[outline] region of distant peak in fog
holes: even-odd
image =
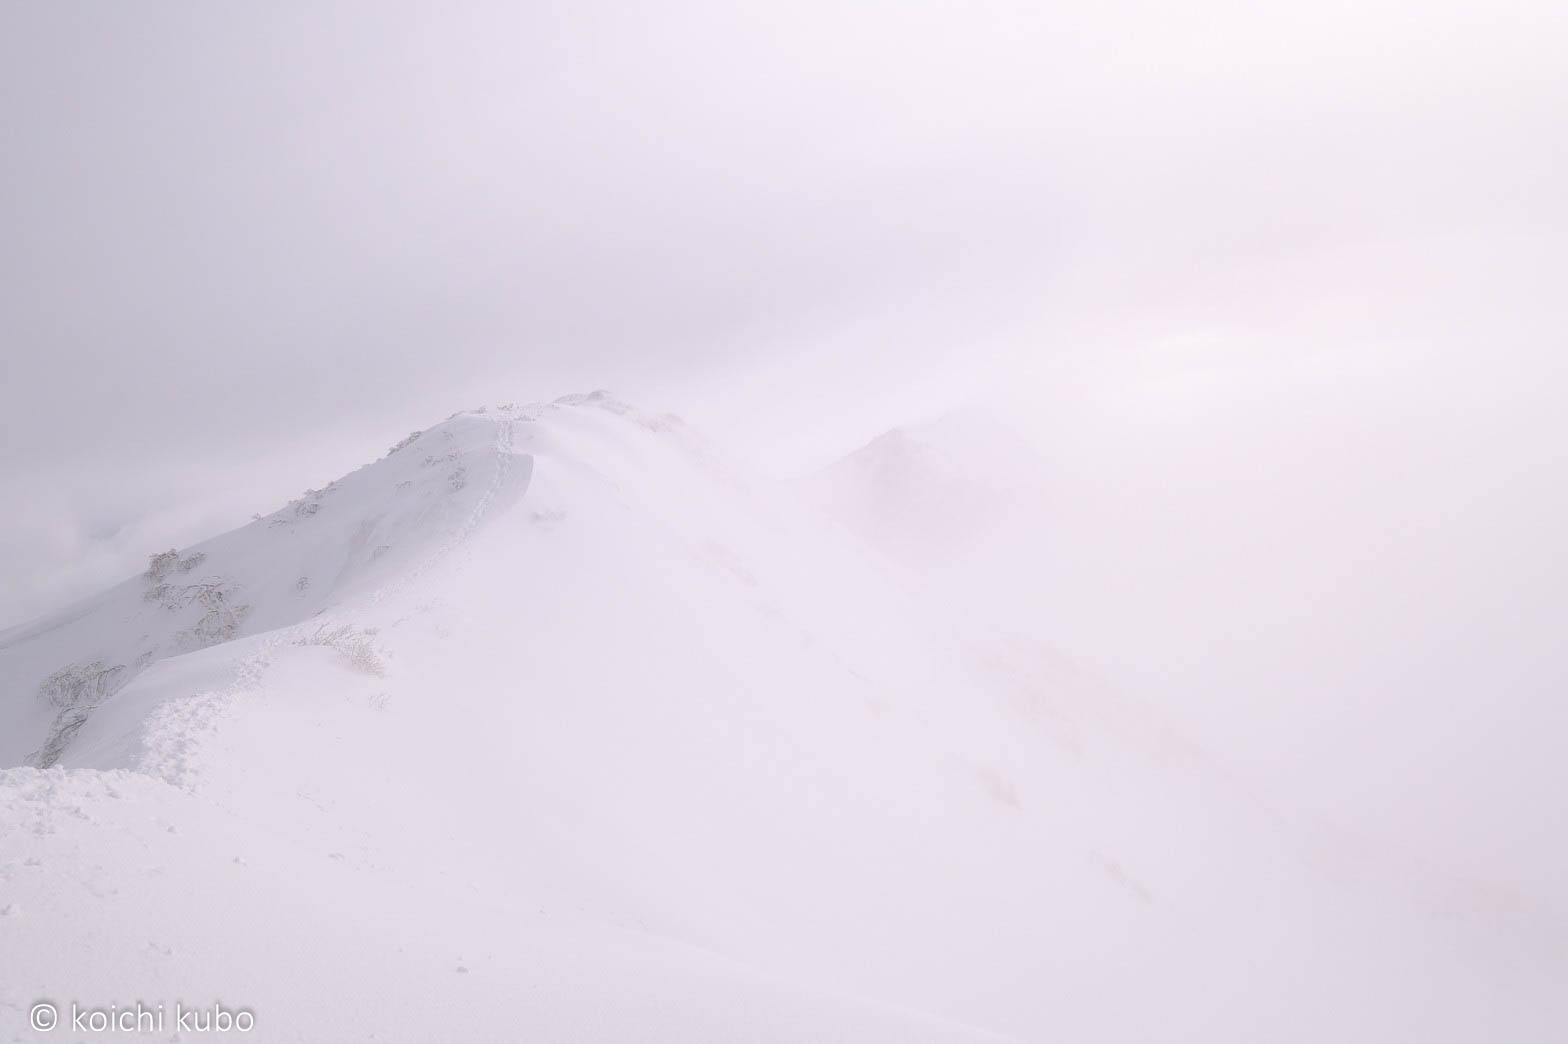
[[[923,423],[894,427],[822,471],[811,481],[814,494],[828,512],[858,534],[908,564],[927,565],[950,560],[1004,522],[1023,503],[1032,503],[1048,491],[1048,461],[1016,432],[983,406],[968,406]]]

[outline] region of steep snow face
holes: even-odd
[[[0,772],[0,1018],[16,1025],[41,997],[107,1004],[148,997],[252,1007],[263,1039],[464,1039],[860,1041],[1258,1039],[1285,1041],[1543,1039],[1564,1023],[1562,931],[1414,866],[1389,862],[1254,800],[1203,756],[1028,639],[954,612],[781,489],[748,484],[674,418],[647,416],[601,393],[457,416],[338,484],[313,513],[279,515],[178,554],[163,574],[237,577],[253,607],[227,640],[175,655],[187,614],[137,676],[95,692],[52,768]],[[154,579],[137,578],[70,616],[7,636],[7,653],[51,641],[36,673],[138,647]],[[31,682],[7,694],[0,731],[33,730],[11,749],[31,754],[53,722]]]
[[[28,762],[45,767],[58,761],[91,715],[148,666],[158,660],[311,619],[329,607],[366,594],[458,540],[490,510],[516,497],[526,486],[530,461],[510,449],[511,418],[499,415],[458,415],[426,432],[409,436],[384,458],[235,531],[189,548],[153,554],[146,572],[102,594],[35,623],[0,632],[0,701],[0,764]]]

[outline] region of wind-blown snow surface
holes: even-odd
[[[254,1011],[257,1038],[273,1040],[829,1041],[1134,1040],[1550,1041],[1568,1027],[1562,928],[1259,804],[1192,748],[1055,657],[1036,639],[954,614],[783,490],[746,484],[675,418],[649,418],[598,392],[554,404],[459,414],[371,465],[261,521],[153,563],[149,573],[40,623],[0,634],[0,792],[0,1033],[26,1041],[31,1005],[214,1004]]]

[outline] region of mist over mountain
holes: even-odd
[[[1551,1042],[1568,1041],[1568,654],[1568,412],[1568,5],[1540,0],[1156,5],[1140,0],[515,4],[496,0],[118,4],[53,0],[0,6],[0,1041],[180,1040],[578,1042]]]
[[[871,543],[917,567],[936,567],[976,550],[978,544],[1015,524],[1021,514],[1044,509],[1050,494],[1048,462],[1025,441],[978,405],[921,424],[891,429],[816,475],[811,482],[813,495],[833,515]]]
[[[1287,1040],[1472,1040],[1491,1031],[1527,1040],[1561,1017],[1562,926],[1475,884],[1272,804],[1167,721],[1058,655],[1040,635],[953,599],[919,571],[976,559],[1003,503],[1029,488],[1049,504],[1048,472],[1006,427],[973,413],[886,435],[828,470],[817,483],[851,525],[775,483],[755,481],[684,422],[598,393],[464,412],[400,441],[387,456],[233,532],[153,556],[146,572],[54,616],[0,634],[5,1005],[13,1011],[34,994],[134,1000],[125,990],[247,1009],[264,1039],[559,1039],[954,1040],[1137,1039],[1164,1034]]]

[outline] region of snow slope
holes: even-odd
[[[0,740],[0,764],[53,764],[93,712],[154,662],[240,637],[299,623],[357,595],[372,592],[473,530],[486,512],[516,497],[528,482],[528,460],[500,444],[496,426],[481,416],[456,416],[426,436],[414,437],[384,458],[245,527],[187,549],[153,555],[146,573],[41,621],[0,632],[0,671],[14,717]]]
[[[1256,801],[1203,756],[1023,635],[957,614],[783,489],[748,483],[684,425],[598,394],[458,415],[323,492],[193,549],[65,614],[0,636],[0,799],[0,1034],[27,1041],[31,1005],[222,1004],[255,1012],[257,1038],[273,1040],[979,1041],[984,1040],[1550,1040],[1565,1027],[1563,930],[1420,866],[1400,864]]]

